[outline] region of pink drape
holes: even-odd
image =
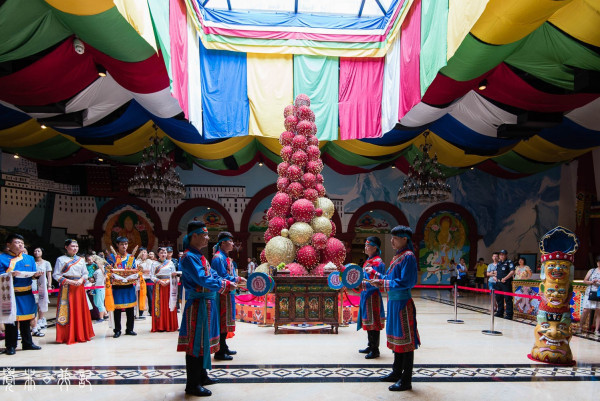
[[[421,0],[416,0],[413,4],[401,27],[400,48],[400,83],[399,120],[414,106],[419,102],[421,97],[420,86],[420,53],[421,39],[420,35],[421,23]]]
[[[186,119],[188,116],[188,85],[187,62],[187,26],[186,7],[183,0],[170,0],[169,21],[169,29],[171,54],[172,92],[179,103],[184,112]]]
[[[340,140],[381,137],[381,105],[383,85],[384,58],[340,58],[339,99]]]

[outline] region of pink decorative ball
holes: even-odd
[[[330,235],[332,237],[334,237],[336,233],[336,226],[334,222],[332,221],[331,220],[332,231]]]
[[[316,208],[318,209],[315,209],[315,215],[318,217],[322,216],[323,212],[324,211],[320,208]]]
[[[325,264],[323,263],[321,263],[319,264],[311,270],[311,275],[320,276],[324,276],[325,274],[324,270]]]
[[[298,276],[307,275],[308,273],[305,267],[298,263],[291,263],[286,265],[286,269],[290,271],[290,276]]]
[[[288,178],[284,177],[279,177],[277,180],[277,189],[282,192],[285,192],[290,183],[290,181]]]
[[[305,106],[310,106],[310,98],[305,94],[299,94],[295,99],[295,105],[296,107]]]
[[[308,144],[313,146],[317,146],[318,148],[319,142],[319,141],[317,137],[313,135],[307,138],[308,140]]]
[[[302,150],[298,150],[293,153],[293,154],[291,158],[291,162],[301,167],[304,167],[308,161],[308,157],[306,153]]]
[[[311,161],[316,160],[320,158],[320,153],[321,153],[318,147],[318,146],[311,145],[307,147],[306,152],[308,156],[308,160]]]
[[[286,176],[286,172],[289,166],[289,163],[287,162],[280,162],[277,168],[278,175],[281,176],[281,177]]]
[[[288,116],[292,116],[295,115],[295,109],[294,105],[290,104],[291,105],[287,105],[284,109],[284,118],[287,118]]]
[[[327,241],[326,247],[325,247],[323,256],[326,262],[332,262],[337,265],[342,264],[346,256],[346,249],[344,245],[341,241],[336,238],[331,237]]]
[[[291,197],[293,199],[297,199],[301,198],[303,193],[304,189],[301,183],[297,182],[293,182],[288,186],[287,191],[287,192]]]
[[[288,145],[289,146],[283,146],[281,150],[280,154],[284,162],[288,162],[289,163],[293,154],[293,149],[292,147]]]
[[[301,222],[310,223],[310,222],[314,216],[314,206],[312,202],[306,199],[299,199],[292,203],[291,209],[291,213],[295,220]]]
[[[300,180],[302,176],[303,172],[301,167],[297,165],[293,164],[289,166],[287,170],[286,175],[290,180],[291,181],[296,182]]]
[[[290,217],[287,219],[288,227],[290,227],[295,223],[295,219],[291,217]]]
[[[316,182],[320,184],[323,184],[324,180],[324,178],[322,174],[317,174],[316,177]]]
[[[286,193],[282,192],[278,192],[274,197],[271,203],[271,207],[275,216],[279,216],[284,217],[288,214],[292,201],[291,197]]]
[[[316,183],[316,178],[314,174],[310,173],[306,173],[301,177],[301,181],[300,181],[305,188],[313,188]]]
[[[315,266],[318,262],[318,256],[317,252],[313,246],[309,245],[302,246],[297,252],[296,257],[297,261],[308,269],[310,269]]]
[[[273,208],[269,207],[269,208],[266,213],[267,222],[268,221],[269,221],[275,217],[277,216],[275,214]]]
[[[285,218],[281,217],[274,217],[274,218],[270,220],[268,226],[268,230],[275,236],[281,235],[280,234],[282,229],[287,228],[287,223]]]
[[[311,133],[314,135],[316,135],[318,130],[317,127],[316,123],[313,121],[309,122],[311,123]]]
[[[326,194],[325,187],[321,184],[317,184],[316,183],[315,188],[317,192],[319,197],[324,197]]]
[[[295,135],[292,141],[292,146],[295,151],[298,150],[304,150],[307,148],[308,144],[307,140],[305,136],[301,134]]]
[[[327,242],[328,238],[325,234],[321,233],[314,233],[312,237],[312,244],[316,249],[320,250],[325,249]]]
[[[314,134],[312,132],[313,128],[310,121],[305,120],[301,120],[297,125],[296,129],[298,134],[307,137]]]
[[[268,229],[267,229],[264,234],[265,243],[268,243],[275,235]]]
[[[322,159],[316,159],[318,160],[309,161],[306,166],[306,171],[311,173],[315,175],[319,174],[322,170],[323,168],[323,164],[321,160]],[[282,151],[283,153],[283,148]]]
[[[315,120],[315,116],[313,111],[307,106],[301,106],[296,108],[296,117],[300,120],[307,120],[310,122],[314,122]]]
[[[287,146],[292,145],[292,142],[294,137],[294,133],[289,131],[284,131],[280,136],[279,141],[282,146]]]
[[[260,254],[260,259],[261,263],[267,263],[266,254],[265,249],[263,249]]]
[[[296,127],[299,121],[297,117],[293,115],[289,115],[291,116],[286,117],[284,121],[284,126],[287,131],[295,132],[296,131]]]
[[[317,192],[315,189],[311,188],[308,188],[304,190],[304,195],[303,193],[304,198],[312,202],[315,202],[318,198],[319,197]]]

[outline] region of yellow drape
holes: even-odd
[[[447,35],[447,60],[452,57],[464,39],[483,12],[489,0],[449,0],[448,24]]]
[[[158,51],[150,12],[147,1],[131,0],[114,0],[114,3],[120,13],[137,32],[142,37],[153,47],[155,51]]]
[[[573,1],[557,11],[549,18],[549,22],[553,24],[568,34],[584,42],[595,46],[600,47],[600,2],[597,0],[573,0]]]

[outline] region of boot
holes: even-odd
[[[369,330],[368,332],[369,344],[370,351],[365,357],[365,359],[372,359],[376,358],[380,356],[379,347],[379,336],[380,332],[377,330]]]
[[[218,379],[214,379],[209,377],[206,369],[202,368],[200,374],[200,383],[203,387],[204,386],[215,384],[219,382],[219,380]]]
[[[203,396],[209,396],[212,394],[210,390],[204,388],[200,381],[202,374],[202,370],[206,371],[202,367],[202,358],[196,358],[187,354],[186,355],[186,384],[185,393],[190,395],[202,397]]]
[[[226,361],[233,360],[233,358],[229,353],[228,347],[226,343],[226,339],[227,333],[220,333],[220,344],[219,351],[217,351],[214,355],[214,359],[217,360],[224,360]]]
[[[389,387],[389,391],[406,391],[412,389],[412,374],[414,359],[414,351],[412,351],[404,354],[402,373],[401,378],[396,383]]]
[[[394,352],[394,357],[393,368],[391,373],[385,376],[380,377],[378,381],[389,382],[396,382],[401,379],[403,363],[404,363],[404,353],[398,353]]]

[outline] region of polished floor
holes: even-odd
[[[214,400],[376,400],[397,399],[444,400],[507,400],[527,397],[536,400],[578,399],[587,400],[596,394],[600,375],[600,343],[595,338],[573,337],[571,347],[578,364],[571,369],[531,363],[526,356],[533,344],[533,326],[518,321],[496,320],[495,329],[502,332],[503,336],[493,337],[482,335],[480,330],[489,329],[490,317],[484,313],[489,297],[470,295],[459,299],[458,314],[465,324],[455,325],[446,322],[453,317],[453,307],[447,303],[447,292],[414,292],[422,347],[415,352],[415,365],[412,392],[392,393],[387,390],[388,384],[377,382],[376,377],[389,372],[393,354],[382,343],[380,359],[368,360],[356,351],[366,345],[366,333],[356,331],[355,325],[340,328],[339,334],[302,335],[273,334],[273,328],[238,322],[235,337],[227,342],[239,352],[231,363],[214,362],[211,376],[219,378],[222,382],[210,387]],[[46,337],[34,339],[43,349],[39,351],[18,351],[14,356],[0,355],[1,400],[78,400],[85,396],[87,400],[164,400],[195,399],[184,395],[185,370],[183,354],[175,352],[177,333],[150,333],[150,319],[136,321],[137,337],[124,336],[114,340],[106,322],[93,325],[97,336],[90,342],[68,346],[55,344],[55,328],[46,329]]]

